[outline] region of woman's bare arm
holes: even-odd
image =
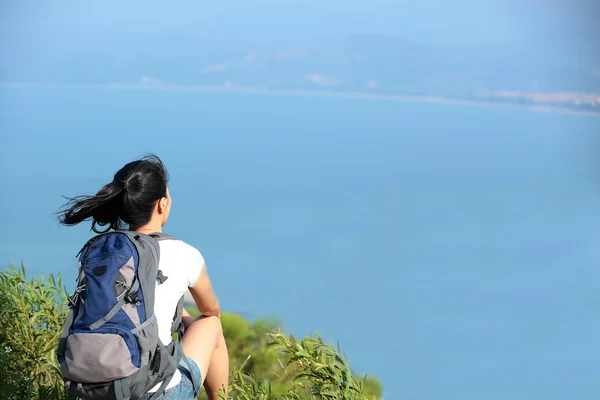
[[[189,288],[191,294],[201,314],[205,316],[220,316],[220,305],[215,293],[214,293],[210,279],[207,270],[206,265],[204,265],[197,281],[194,286]]]

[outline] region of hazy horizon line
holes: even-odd
[[[551,105],[531,104],[501,103],[483,99],[479,100],[470,100],[447,97],[436,95],[416,95],[386,94],[351,91],[308,89],[273,89],[266,86],[257,86],[219,85],[168,84],[158,80],[151,83],[125,83],[121,82],[105,83],[78,83],[56,82],[34,82],[0,81],[0,89],[21,88],[78,88],[118,90],[140,90],[173,91],[211,93],[236,93],[317,97],[331,97],[348,99],[427,103],[449,104],[495,108],[508,108],[550,113],[578,115],[600,117],[600,112],[595,111],[571,109]]]

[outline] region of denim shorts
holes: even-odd
[[[197,364],[190,358],[187,359],[191,368],[191,372],[186,361],[186,356],[184,354],[178,368],[181,373],[181,380],[177,385],[168,389],[162,394],[158,396],[156,400],[194,400],[194,390],[192,378],[192,373],[196,379],[198,383],[202,382],[201,376],[201,372]],[[199,388],[198,395],[200,392],[201,388]]]

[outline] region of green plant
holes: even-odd
[[[269,339],[268,346],[277,350],[279,355],[284,361],[278,360],[281,370],[285,372],[285,376],[276,375],[279,381],[287,381],[285,392],[277,394],[273,391],[272,382],[268,380],[257,380],[253,374],[243,374],[244,365],[232,373],[227,399],[222,393],[221,400],[237,399],[250,400],[321,400],[329,399],[352,400],[363,400],[380,397],[380,392],[371,397],[365,391],[365,384],[370,381],[365,377],[361,379],[356,377],[352,372],[345,356],[341,354],[339,347],[335,349],[325,343],[319,333],[316,337],[308,336],[299,341],[292,335],[287,335],[279,331],[267,334]]]
[[[18,269],[9,264],[8,270],[0,270],[0,377],[0,399],[53,399],[63,398],[64,391],[55,353],[62,325],[67,313],[66,305],[67,292],[58,275],[56,279],[51,274],[47,279],[42,275],[37,278],[28,279],[23,265]]]
[[[332,347],[326,344],[318,333],[316,338],[308,336],[301,340],[296,340],[292,334],[288,336],[280,332],[269,335],[272,341],[270,345],[282,349],[287,356],[287,366],[294,365],[297,371],[294,381],[302,388],[316,398],[345,399],[363,399],[364,382],[356,378],[352,372],[345,356],[342,355],[338,345],[337,351]]]
[[[339,350],[325,344],[319,335],[315,338],[308,336],[300,340],[282,333],[276,321],[261,319],[251,322],[234,313],[223,313],[221,320],[230,355],[232,371],[227,399],[256,400],[313,400],[322,399],[371,400],[381,398],[381,386],[376,379],[359,378],[352,373],[346,359],[341,355]],[[68,294],[59,275],[45,277],[41,275],[28,279],[24,266],[16,268],[9,264],[9,268],[0,272],[0,398],[9,400],[26,399],[36,400],[41,399],[56,400],[65,398],[64,388],[56,358],[55,351],[67,312]],[[190,314],[195,315],[197,310],[190,308]],[[200,400],[206,396],[201,393]]]

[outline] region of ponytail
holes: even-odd
[[[69,202],[66,204],[64,209],[59,212],[59,220],[61,224],[69,226],[76,225],[88,219],[93,219],[92,226],[92,230],[97,233],[101,233],[110,230],[117,230],[121,228],[121,222],[119,216],[119,198],[123,194],[124,188],[123,184],[113,181],[103,187],[93,196],[79,196],[72,198],[68,198]],[[103,231],[96,226],[105,226],[108,225]]]
[[[97,233],[102,233],[111,230],[120,230],[126,225],[133,230],[149,222],[152,216],[154,208],[158,200],[167,195],[168,173],[161,160],[156,155],[150,155],[128,163],[115,174],[112,181],[106,185],[93,196],[79,196],[70,198],[64,209],[58,212],[58,218],[61,224],[69,226],[75,225],[92,218],[92,230]],[[97,228],[107,226],[104,230]]]

